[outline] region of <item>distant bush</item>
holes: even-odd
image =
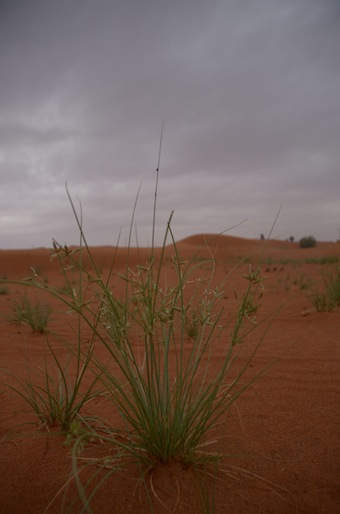
[[[312,236],[307,236],[309,237],[304,237],[300,239],[299,244],[300,248],[308,248],[315,247],[316,245],[316,239]]]

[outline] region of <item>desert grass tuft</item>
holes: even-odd
[[[69,195],[71,204],[84,244],[82,249],[92,269],[83,271],[94,288],[97,302],[88,302],[77,307],[77,311],[94,336],[97,344],[105,348],[111,365],[94,356],[92,362],[100,376],[113,412],[121,418],[119,433],[108,421],[96,430],[93,426],[76,440],[73,450],[74,475],[85,510],[91,512],[90,504],[94,495],[124,462],[137,462],[145,479],[147,472],[155,466],[178,462],[198,468],[208,462],[218,460],[221,456],[206,451],[210,432],[253,380],[245,384],[242,378],[251,360],[252,355],[244,366],[230,374],[243,341],[258,327],[255,318],[263,290],[260,268],[250,269],[244,277],[247,281],[246,291],[241,299],[232,336],[226,336],[221,320],[223,309],[224,283],[214,284],[215,262],[211,255],[210,263],[211,273],[202,281],[201,267],[207,272],[206,262],[194,257],[186,263],[181,260],[171,227],[172,213],[169,218],[157,262],[153,246],[145,263],[130,269],[128,261],[124,272],[118,276],[124,285],[125,294],[116,296],[110,286],[110,275],[104,279],[97,266],[83,232],[81,220]],[[80,480],[83,459],[79,460],[88,437],[113,448],[111,460],[97,458],[95,475],[84,483]],[[163,279],[162,266],[167,258],[166,251],[170,240],[173,250],[172,261],[176,276],[171,283]],[[215,340],[221,337],[225,337],[225,352],[217,367],[211,364]],[[58,255],[64,255],[72,267],[79,267],[78,260],[65,247]],[[94,479],[97,485],[93,491]],[[252,354],[256,353],[256,344]]]
[[[297,285],[300,291],[301,290],[302,291],[310,289],[314,284],[314,280],[313,279],[308,277],[305,273],[301,272],[299,275],[294,281],[294,285]]]
[[[311,298],[313,303],[315,307],[318,312],[322,312],[326,311],[330,312],[336,309],[340,304],[340,268],[338,267],[335,271],[335,273],[329,272],[324,275],[324,292],[314,294]]]
[[[64,278],[65,286],[60,289],[52,286],[32,268],[32,275],[21,280],[8,280],[7,282],[38,290],[58,301],[65,308],[65,317],[74,319],[73,329],[74,335],[72,341],[66,340],[58,334],[47,330],[47,325],[51,311],[50,305],[42,302],[33,303],[26,294],[20,301],[14,301],[12,321],[28,324],[35,331],[43,332],[45,336],[45,359],[43,367],[30,361],[27,367],[27,379],[19,380],[16,376],[2,369],[3,373],[8,374],[16,381],[16,385],[5,385],[24,399],[38,418],[40,425],[46,427],[59,427],[62,432],[69,432],[70,427],[75,420],[80,419],[80,414],[86,404],[93,399],[103,394],[103,390],[98,385],[100,378],[97,367],[94,371],[91,367],[93,350],[95,345],[94,336],[84,345],[83,326],[79,311],[86,302],[84,298],[88,284],[83,282],[82,264],[81,257],[78,262],[80,281],[75,288],[74,270],[70,265],[68,257],[74,251],[63,248],[61,257],[61,249],[55,242],[50,257],[59,259],[61,273]],[[56,342],[67,350],[67,359],[62,359],[55,347]],[[75,252],[82,251],[78,248]]]
[[[14,374],[4,369],[1,370],[4,375],[11,375],[11,383],[5,383],[6,387],[17,394],[26,401],[39,422],[39,426],[45,428],[58,427],[63,432],[68,433],[73,421],[80,419],[80,414],[84,406],[93,399],[102,394],[102,390],[97,385],[100,376],[91,374],[89,379],[89,368],[92,356],[93,346],[88,349],[86,355],[81,349],[81,359],[78,355],[74,347],[63,362],[59,355],[46,335],[46,347],[44,365],[38,365],[28,360],[26,379],[21,380]],[[86,388],[82,387],[86,376],[87,382]]]
[[[41,301],[35,302],[31,301],[25,294],[20,300],[13,300],[11,321],[15,323],[21,323],[29,326],[33,331],[42,333],[46,332],[52,311],[51,306],[46,303]]]

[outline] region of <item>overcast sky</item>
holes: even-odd
[[[77,230],[65,189],[65,181],[74,200],[82,202],[84,230],[90,245],[115,244],[122,226],[121,245],[126,242],[135,197],[141,183],[135,223],[140,245],[151,242],[152,210],[161,128],[164,119],[164,127],[159,180],[157,238],[159,243],[170,211],[175,210],[172,227],[177,240],[195,233],[215,233],[244,222],[230,231],[231,235],[254,238],[267,235],[282,203],[282,208],[272,236],[283,239],[313,235],[319,240],[339,239],[340,218],[340,0],[0,0],[0,248],[27,248],[51,245],[52,237],[65,244],[78,243]]]

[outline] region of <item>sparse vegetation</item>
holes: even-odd
[[[38,419],[41,428],[59,427],[63,431],[68,432],[72,423],[80,416],[80,412],[85,404],[94,398],[98,397],[100,391],[94,389],[99,377],[95,377],[87,387],[86,389],[81,391],[81,385],[91,359],[92,349],[88,352],[82,363],[78,360],[75,366],[71,355],[69,355],[64,365],[47,339],[48,352],[53,361],[48,362],[45,358],[45,367],[38,366],[34,369],[28,369],[28,377],[25,381],[21,381],[11,374],[16,381],[17,385],[8,385],[8,387],[20,396],[27,402]],[[75,378],[71,379],[69,371],[73,363],[72,370],[76,369],[76,374]]]
[[[282,258],[278,258],[268,257],[263,260],[262,263],[268,265],[288,265],[290,264],[296,266],[303,263],[309,264],[326,265],[340,264],[340,257],[336,255],[330,255],[332,256],[313,257],[309,257],[302,259]]]
[[[297,285],[300,291],[301,290],[305,290],[309,289],[313,286],[314,282],[314,280],[310,278],[304,273],[302,272],[294,281],[294,285]]]
[[[314,305],[318,312],[326,311],[330,312],[336,309],[340,304],[340,268],[337,268],[334,274],[330,272],[324,275],[324,289],[325,289],[323,293],[317,293],[312,296],[312,301]]]
[[[9,290],[7,286],[6,285],[2,285],[1,287],[0,285],[0,295],[5,295],[9,294]],[[0,276],[0,280],[6,280],[7,276],[5,274],[1,274]]]
[[[39,332],[43,333],[46,332],[52,309],[47,303],[39,301],[35,302],[31,301],[25,294],[20,300],[13,300],[11,321],[27,325],[35,332]]]
[[[335,256],[315,257],[310,257],[305,259],[306,264],[311,264],[328,265],[339,264],[340,262],[340,257],[333,255]]]

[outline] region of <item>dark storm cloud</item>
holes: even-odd
[[[250,220],[240,228],[240,235],[257,237],[271,223],[282,200],[284,204],[277,232],[290,233],[298,228],[297,238],[310,230],[319,238],[330,239],[337,236],[340,214],[337,199],[340,188],[340,103],[340,10],[338,1],[324,0],[181,1],[129,0],[124,2],[99,0],[27,1],[14,0],[0,3],[0,61],[1,77],[0,100],[0,170],[2,182],[0,217],[3,247],[47,244],[56,233],[66,240],[72,235],[64,184],[67,180],[72,193],[81,197],[88,222],[89,238],[93,244],[112,242],[111,234],[123,224],[127,225],[139,183],[143,181],[137,220],[142,239],[150,221],[161,124],[165,120],[162,155],[159,212],[162,223],[175,208],[174,224],[179,237],[202,231],[218,231],[245,218]]]

